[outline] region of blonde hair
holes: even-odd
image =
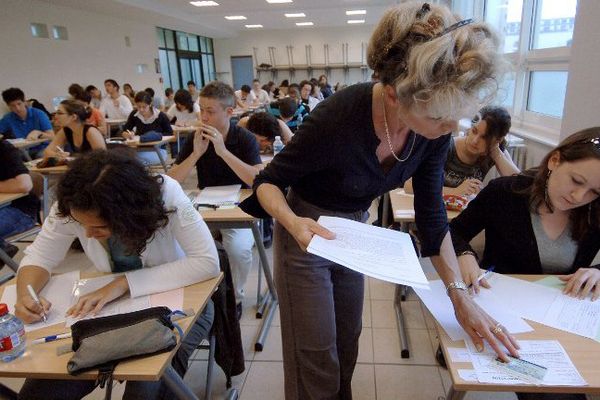
[[[459,21],[459,17],[453,14],[444,6],[410,2],[393,7],[386,12],[373,33],[370,40],[367,53],[368,66],[376,73],[383,84],[394,86],[399,99],[409,108],[415,107],[425,109],[430,117],[455,119],[475,114],[482,106],[490,102],[495,96],[501,76],[507,69],[507,63],[498,51],[499,41],[496,35],[486,23],[472,23],[452,29],[447,29]]]

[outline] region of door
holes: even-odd
[[[234,91],[240,89],[242,85],[246,85],[251,86],[254,75],[253,61],[252,56],[231,56],[232,75]]]

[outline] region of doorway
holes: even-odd
[[[252,56],[231,56],[232,77],[234,90],[239,90],[242,85],[251,85],[254,78],[254,74],[253,61]]]

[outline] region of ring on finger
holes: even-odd
[[[502,332],[503,332],[503,328],[501,324],[499,323],[497,323],[491,330],[492,333],[496,335]]]

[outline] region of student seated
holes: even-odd
[[[166,111],[169,120],[177,126],[193,126],[200,118],[200,107],[198,103],[193,101],[191,94],[187,90],[180,89],[175,93],[174,100],[174,104]]]
[[[123,94],[129,99],[132,104],[135,104],[135,96],[136,92],[133,89],[131,84],[127,83],[126,82],[123,86]]]
[[[75,100],[78,100],[91,107],[91,112],[90,117],[86,120],[86,124],[92,125],[98,129],[104,137],[108,137],[108,127],[104,116],[100,110],[92,106],[91,102],[92,100],[91,96],[88,92],[84,91],[76,95]]]
[[[174,92],[172,88],[166,88],[164,94],[165,92],[165,110],[169,110],[174,103]]]
[[[126,119],[133,109],[132,103],[128,97],[119,93],[119,85],[114,79],[106,79],[104,84],[107,95],[102,101],[100,107],[101,113],[111,119]]]
[[[247,109],[252,106],[258,106],[259,104],[258,98],[252,92],[250,86],[246,85],[242,85],[240,90],[235,91],[235,95],[236,105],[238,108]]]
[[[197,170],[198,185],[200,189],[210,186],[241,184],[245,188],[251,187],[255,177],[262,167],[258,144],[253,134],[245,129],[229,123],[235,104],[234,89],[223,83],[215,81],[206,85],[200,93],[201,122],[193,137],[189,137],[168,174],[182,184],[194,168]],[[248,274],[252,266],[252,249],[254,242],[252,232],[248,229],[220,229],[223,245],[229,257],[239,314],[244,294],[244,288]]]
[[[35,140],[44,138],[51,139],[54,137],[54,133],[51,122],[46,114],[40,110],[27,105],[24,92],[18,88],[10,88],[2,91],[2,97],[10,111],[0,119],[0,133],[6,138],[22,138],[30,140]],[[29,149],[29,153],[34,159],[46,147],[46,143]]]
[[[142,164],[125,149],[107,151],[94,151],[75,160],[58,185],[57,199],[39,235],[26,250],[17,275],[17,302],[14,313],[27,324],[40,320],[42,312],[52,312],[52,306],[45,298],[39,297],[44,310],[34,302],[26,289],[29,284],[39,293],[49,280],[52,272],[61,264],[73,240],[78,238],[86,255],[99,271],[107,273],[124,273],[107,285],[83,297],[68,310],[69,315],[82,316],[99,311],[106,304],[127,294],[134,298],[187,286],[215,277],[219,274],[218,257],[214,242],[206,225],[178,183],[167,176],[149,174]],[[38,399],[42,398],[81,399],[95,388],[94,380],[70,380],[26,379],[18,399]],[[208,308],[193,326],[173,358],[172,365],[181,376],[185,374],[189,357],[209,331],[212,320],[212,302]],[[153,382],[128,382],[123,399],[171,399],[176,397],[161,381]]]
[[[276,136],[280,136],[282,141],[286,146],[293,136],[292,132],[282,120],[276,118],[271,114],[267,112],[258,112],[240,119],[238,126],[247,129],[254,134],[259,144],[261,153],[273,153],[273,143]]]
[[[156,109],[160,111],[166,112],[166,111],[163,98],[161,96],[157,96],[155,95],[155,91],[150,86],[143,90],[148,93],[149,93],[152,98],[152,106]]]
[[[507,110],[502,107],[489,106],[481,109],[472,121],[472,125],[465,137],[453,137],[449,147],[448,154],[444,169],[444,184],[443,193],[465,197],[477,195],[480,191],[485,177],[490,169],[495,166],[501,177],[520,173],[519,169],[513,162],[509,154],[504,148],[505,138],[511,128],[511,117]],[[404,188],[407,193],[412,193],[412,180],[405,182]]]
[[[19,248],[5,241],[6,238],[25,231],[33,227],[38,219],[37,215],[39,211],[39,200],[32,194],[13,201],[7,206],[0,207],[0,247],[12,258],[17,252]],[[6,140],[0,139],[0,193],[30,193],[33,187],[32,180],[27,169],[22,160],[21,152]],[[0,267],[4,264],[0,259]]]
[[[324,99],[332,95],[333,91],[331,86],[328,82],[327,76],[325,75],[320,75],[318,81],[318,85]]]
[[[65,158],[72,154],[82,153],[87,152],[92,150],[105,149],[106,145],[102,134],[95,126],[87,124],[87,121],[90,117],[92,113],[92,107],[84,103],[77,100],[64,100],[60,104],[55,114],[55,121],[61,128],[52,141],[44,151],[44,158],[54,157],[61,158]]]
[[[192,97],[193,101],[196,102],[198,101],[199,93],[197,89],[196,85],[194,81],[191,80],[187,82],[187,87],[189,92]]]
[[[252,92],[256,98],[259,105],[265,105],[269,104],[270,100],[270,97],[268,92],[261,87],[260,80],[256,79],[254,79],[252,83]]]
[[[102,101],[102,94],[100,90],[96,87],[93,85],[88,85],[85,89],[85,90],[91,97],[91,104],[94,108],[99,109]]]
[[[172,135],[173,131],[167,115],[152,106],[152,98],[150,94],[145,91],[141,91],[136,94],[135,98],[136,110],[131,112],[124,126],[123,138],[132,139],[134,135],[142,136],[146,134],[157,133],[161,135]],[[153,149],[147,151],[139,152],[138,155],[146,164],[151,165],[159,164],[160,162],[157,155]],[[164,159],[167,155],[165,149],[160,149]]]

